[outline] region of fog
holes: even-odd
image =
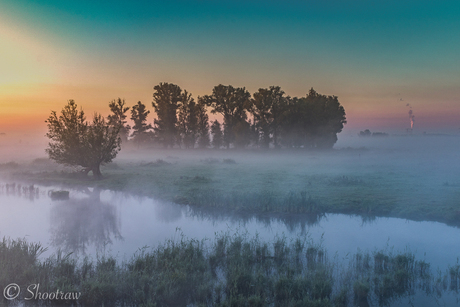
[[[345,131],[338,135],[338,140],[334,147],[335,150],[348,149],[361,149],[380,150],[384,153],[388,151],[400,151],[405,152],[412,151],[417,152],[422,151],[436,154],[440,154],[454,150],[459,146],[459,141],[460,134],[446,133],[388,133],[388,137],[359,137],[358,134],[352,131]],[[18,160],[25,161],[37,158],[46,157],[45,149],[49,141],[45,136],[45,133],[31,131],[27,133],[0,133],[0,157],[1,161],[5,161]],[[129,158],[129,153],[134,157],[141,157],[140,152],[146,154],[145,158],[149,158],[148,145],[143,148],[134,148],[126,147],[119,153],[118,157],[122,157]],[[240,154],[240,152],[247,153],[257,150],[255,147],[250,149],[237,151],[238,156],[245,156]],[[187,150],[186,155],[193,156],[193,151]],[[156,147],[157,151],[166,152],[160,147]],[[236,151],[230,151],[229,156],[234,155]],[[171,152],[182,152],[182,150],[178,149]],[[156,150],[150,150],[153,154]]]
[[[205,172],[201,174],[212,182],[206,186],[212,190],[214,183],[219,184],[228,180],[227,185],[238,191],[238,181],[245,185],[246,192],[252,190],[257,191],[262,189],[276,191],[285,189],[294,191],[306,190],[311,195],[315,195],[315,191],[310,186],[319,180],[331,186],[352,185],[362,183],[366,186],[373,185],[379,191],[389,192],[391,196],[402,195],[400,201],[440,204],[444,201],[454,202],[458,199],[454,187],[460,185],[459,173],[460,137],[456,135],[404,134],[381,137],[360,137],[354,134],[341,135],[333,150],[321,151],[298,149],[278,149],[262,150],[256,149],[234,150],[200,150],[166,149],[124,145],[113,163],[106,165],[102,171],[119,167],[127,172],[135,171],[135,167],[140,167],[142,171],[156,173],[168,170],[167,166],[162,169],[155,167],[155,161],[159,160],[164,161],[166,165],[173,165],[178,176],[200,176],[200,171]],[[5,172],[0,173],[1,177],[16,172],[38,171],[40,162],[46,161],[47,157],[45,151],[47,140],[44,136],[25,135],[19,136],[1,135],[0,140],[0,166]],[[65,170],[69,172],[76,170],[48,163],[43,171]],[[126,176],[127,186],[132,186],[131,177]],[[16,169],[11,169],[10,161],[17,163]],[[250,178],[251,182],[244,182],[244,178]],[[29,179],[25,175],[21,179]]]
[[[101,169],[104,177],[98,180],[78,174],[78,168],[61,166],[48,160],[44,151],[47,141],[44,137],[1,135],[0,140],[0,187],[1,219],[0,236],[26,239],[50,248],[43,256],[48,256],[59,250],[71,253],[76,257],[114,255],[119,262],[129,258],[140,249],[155,247],[169,239],[176,240],[181,236],[212,242],[215,233],[238,233],[256,237],[271,243],[275,237],[285,236],[289,241],[302,236],[322,245],[335,260],[344,263],[351,259],[349,255],[362,251],[392,250],[401,251],[410,250],[419,259],[429,262],[433,269],[447,270],[449,264],[454,265],[460,255],[460,196],[459,135],[406,134],[371,137],[340,135],[333,150],[326,151],[298,149],[184,150],[124,145],[115,160]],[[70,191],[68,199],[54,200],[49,196],[56,190]]]
[[[18,162],[31,162],[33,159],[46,157],[45,149],[48,143],[48,139],[46,138],[44,133],[37,133],[33,132],[27,133],[4,133],[0,134],[0,163],[4,163],[13,161]]]

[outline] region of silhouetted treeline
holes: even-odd
[[[149,123],[147,117],[150,112],[140,101],[131,108],[131,119],[134,123],[133,128],[127,125],[125,119],[129,109],[120,98],[111,102],[110,107],[113,114],[109,116],[110,120],[120,123],[123,127],[120,132],[123,141],[138,144],[157,144],[165,148],[236,148],[252,147],[257,148],[331,148],[337,140],[337,134],[341,132],[346,121],[345,113],[336,96],[321,95],[312,88],[305,97],[289,97],[278,85],[260,89],[252,95],[244,88],[236,88],[230,85],[226,86],[221,84],[214,87],[210,95],[200,96],[195,100],[190,93],[171,83],[161,83],[154,87],[152,106],[157,117],[153,120],[153,126]],[[208,111],[214,114],[220,114],[223,118],[222,123],[217,120],[209,122]]]

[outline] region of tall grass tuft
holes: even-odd
[[[245,234],[216,234],[212,241],[190,239],[181,234],[178,238],[169,240],[153,249],[139,249],[130,259],[121,262],[110,256],[97,257],[95,261],[84,257],[80,262],[71,254],[64,254],[59,251],[52,256],[43,260],[38,257],[46,250],[39,244],[29,243],[22,239],[14,240],[4,238],[0,245],[0,282],[4,285],[14,282],[23,287],[32,284],[40,283],[40,292],[77,292],[82,294],[78,301],[58,301],[34,302],[43,305],[61,304],[79,306],[371,306],[388,306],[405,297],[411,297],[418,291],[431,295],[440,296],[444,291],[457,292],[460,268],[458,264],[435,276],[431,273],[429,264],[423,261],[417,261],[411,252],[393,253],[385,251],[370,253],[359,252],[353,256],[349,266],[332,261],[323,247],[302,237],[290,241],[284,237],[277,237],[272,241],[263,241],[257,236],[250,238]],[[25,299],[22,293],[18,300]]]

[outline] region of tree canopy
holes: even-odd
[[[320,95],[312,87],[306,97],[289,99],[283,117],[281,125],[281,142],[286,147],[299,148],[297,147],[310,148],[327,149],[332,147],[337,141],[337,133],[340,133],[346,123],[345,111],[338,101],[337,96],[332,96]]]
[[[247,122],[247,112],[250,108],[250,93],[244,88],[235,88],[230,85],[227,86],[220,84],[214,87],[211,95],[206,95],[203,98],[207,105],[211,107],[211,114],[219,113],[223,115],[224,127],[224,143],[228,149],[233,142],[236,146],[246,145],[249,138],[249,125]]]
[[[147,110],[145,105],[139,100],[138,103],[132,107],[131,112],[131,120],[135,123],[132,129],[133,131],[131,136],[137,144],[139,146],[143,143],[147,141],[149,137],[147,132],[152,128],[151,124],[147,124],[147,116],[151,112]]]
[[[63,163],[90,167],[90,163],[82,161],[82,156],[88,156],[90,151],[84,148],[83,142],[88,143],[91,134],[101,133],[103,126],[112,127],[110,132],[117,128],[122,141],[137,143],[138,147],[143,143],[160,144],[166,148],[183,147],[187,149],[212,147],[241,148],[247,147],[256,148],[281,148],[330,149],[337,142],[337,134],[341,132],[347,122],[344,108],[339,102],[337,96],[321,95],[311,88],[304,97],[289,97],[278,85],[267,88],[259,88],[252,96],[245,88],[219,84],[212,89],[211,95],[198,96],[197,103],[189,92],[172,83],[160,83],[154,87],[153,100],[152,105],[156,114],[152,127],[147,118],[150,112],[140,101],[131,108],[132,128],[127,123],[127,113],[130,109],[122,98],[111,101],[109,105],[111,112],[106,121],[100,116],[96,114],[92,123],[86,123],[84,111],[77,111],[76,104],[72,101],[64,108],[60,117],[54,111],[47,121],[49,128],[48,137],[54,140],[47,150],[52,158]],[[221,119],[209,118],[209,113],[221,115]],[[101,138],[110,138],[108,131]]]
[[[178,108],[178,118],[177,125],[178,137],[177,141],[181,146],[181,142],[186,148],[194,148],[196,142],[198,137],[198,108],[194,100],[191,96],[191,94],[184,90],[181,96],[181,103]]]
[[[109,124],[114,126],[119,125],[120,127],[120,132],[119,132],[122,142],[127,142],[129,134],[130,127],[127,123],[127,113],[130,108],[125,105],[125,100],[120,98],[116,99],[118,100],[113,100],[109,103],[109,107],[112,113],[107,117]]]
[[[210,145],[210,141],[209,130],[210,130],[209,123],[209,117],[207,113],[206,112],[206,107],[205,103],[201,100],[199,100],[198,104],[196,104],[197,125],[198,139],[198,144],[199,148],[205,148],[209,146]]]
[[[219,121],[215,120],[212,124],[211,126],[212,142],[213,148],[218,149],[223,145],[223,135]]]
[[[69,100],[68,104],[64,107],[59,116],[56,111],[52,111],[47,121],[48,131],[46,135],[51,141],[46,150],[50,158],[58,163],[73,166],[82,166],[85,173],[92,171],[94,177],[99,178],[102,176],[99,165],[111,162],[116,156],[120,149],[121,140],[119,134],[121,126],[110,124],[99,114],[95,114],[92,122],[87,122],[83,110],[78,111],[77,105],[73,100]]]
[[[267,149],[272,139],[275,146],[278,147],[278,142],[279,132],[281,128],[283,112],[286,112],[287,103],[289,98],[284,96],[284,93],[279,86],[272,86],[268,89],[259,88],[258,92],[253,94],[252,104],[250,110],[254,117],[256,128],[260,130],[261,145]]]
[[[177,116],[177,109],[180,108],[183,103],[190,103],[193,99],[185,90],[184,94],[179,86],[171,83],[161,83],[154,87],[153,101],[152,104],[157,115],[157,119],[154,120],[154,131],[158,140],[163,143],[164,147],[174,147],[178,137]]]

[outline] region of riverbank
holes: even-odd
[[[64,187],[95,187],[152,197],[181,204],[188,204],[195,208],[224,210],[245,214],[310,214],[337,213],[358,214],[369,220],[376,216],[384,216],[441,222],[456,226],[460,226],[460,181],[457,175],[457,164],[453,155],[441,160],[425,152],[414,154],[410,152],[367,150],[363,148],[335,150],[327,152],[283,151],[206,151],[158,150],[130,150],[121,153],[115,162],[102,168],[104,178],[98,181],[67,168],[63,168],[45,159],[37,159],[29,163],[0,165],[0,169],[7,180],[26,181],[30,183],[60,185]]]

